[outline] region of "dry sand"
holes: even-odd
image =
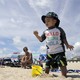
[[[68,76],[70,76],[66,78],[62,78],[60,75],[62,74],[59,72],[50,72],[50,75],[54,74],[53,73],[57,75],[58,75],[58,77],[54,77],[48,76],[45,77],[45,76],[42,78],[38,76],[39,77],[32,77],[31,73],[32,71],[32,69],[24,69],[20,67],[21,68],[13,67],[6,67],[4,68],[0,67],[0,80],[80,80],[80,73],[72,72],[74,73],[68,73]],[[80,62],[73,62],[75,63],[71,62],[69,63],[68,64],[67,68],[70,69],[79,69],[80,71]]]

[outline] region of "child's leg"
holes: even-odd
[[[62,66],[60,67],[62,75],[62,76],[67,77],[67,70],[66,66]]]
[[[49,74],[50,69],[48,67],[46,68],[45,69],[45,73]]]

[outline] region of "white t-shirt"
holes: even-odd
[[[65,34],[65,33],[62,28],[58,27],[56,27],[54,28],[45,30],[42,36],[40,37],[42,37],[42,41],[44,41],[46,39],[47,53],[50,54],[54,54],[58,53],[63,52],[65,51],[64,46],[63,39],[66,39]]]

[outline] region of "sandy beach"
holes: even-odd
[[[0,80],[80,80],[80,72],[76,73],[78,72],[73,72],[66,74],[69,76],[67,78],[63,78],[61,77],[61,73],[59,72],[50,72],[50,75],[54,74],[53,73],[57,75],[58,75],[58,77],[54,77],[48,76],[44,77],[46,76],[42,77],[38,77],[40,76],[34,77],[33,78],[31,72],[32,74],[32,69],[24,69],[20,67],[19,68],[17,67],[5,67],[7,66],[3,67],[0,66]],[[80,62],[68,62],[68,67],[67,65],[68,70],[71,69],[76,70],[80,70]]]

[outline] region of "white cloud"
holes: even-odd
[[[2,54],[4,53],[0,54],[0,58],[9,57],[13,56],[11,55],[13,54]]]
[[[37,6],[38,7],[44,8],[49,6],[50,0],[36,0],[32,1],[34,0],[30,0],[28,1],[31,7]]]
[[[42,45],[41,45],[37,52],[40,53],[41,53],[45,54],[46,52],[46,45],[44,44]]]
[[[80,42],[76,42],[74,46],[74,51],[76,55],[80,55]]]
[[[79,45],[80,37],[79,39],[80,34],[79,30],[80,14],[79,16],[80,11],[78,11],[79,5],[78,6],[75,2],[74,4],[74,0],[61,0],[61,2],[60,2],[57,0],[51,0],[53,1],[47,0],[23,0],[25,1],[21,0],[0,0],[0,38],[7,37],[4,39],[9,39],[13,38],[13,43],[10,42],[11,44],[8,45],[8,43],[5,42],[8,40],[4,40],[4,42],[0,42],[0,43],[2,46],[0,46],[1,47],[3,46],[4,48],[5,43],[6,43],[6,47],[9,48],[9,46],[13,48],[18,48],[16,49],[22,50],[22,49],[25,45],[29,45],[29,48],[33,48],[35,52],[38,48],[39,50],[39,51],[45,52],[45,45],[41,46],[40,49],[39,48],[40,44],[35,42],[38,41],[33,36],[32,32],[35,30],[41,31],[38,33],[42,33],[43,30],[45,30],[43,27],[44,26],[43,23],[39,22],[39,20],[42,21],[40,20],[42,15],[48,13],[46,12],[51,11],[58,12],[60,16],[61,24],[62,26],[60,27],[63,27],[67,33],[66,33],[68,37],[69,42],[74,43],[75,43],[75,45],[74,52],[70,51],[72,52],[69,53],[74,54],[72,53],[79,54],[79,47],[80,49]],[[36,48],[34,48],[35,45],[39,46]],[[74,12],[73,7],[75,7],[75,12]],[[9,51],[9,49],[5,50],[8,51]],[[3,53],[4,49],[3,51],[0,53]],[[23,39],[24,37],[25,41]],[[77,13],[76,11],[77,8]],[[38,27],[41,26],[42,26],[42,27]],[[27,5],[28,4],[30,5]],[[74,14],[74,17],[73,15]]]
[[[13,44],[18,50],[22,51],[21,54],[23,51],[23,47],[25,47],[26,46],[27,48],[30,43],[27,43],[26,37],[25,40],[21,37],[19,36],[15,36],[13,39]],[[31,52],[31,51],[28,47],[29,52]]]
[[[20,55],[24,55],[25,54],[22,50],[20,53]]]
[[[0,57],[11,57],[12,53],[7,52],[10,50],[7,48],[1,48],[0,51]]]
[[[13,39],[13,43],[17,49],[22,50],[23,48],[26,44],[26,42],[24,42],[20,36],[15,36]]]
[[[76,42],[74,46],[77,48],[80,46],[80,42]]]
[[[5,45],[5,42],[1,41],[0,40],[0,45]]]
[[[70,4],[69,0],[66,0],[65,3],[64,3],[62,8],[61,9],[60,15],[60,19],[63,20],[65,16],[65,14],[68,9],[70,5],[68,4]]]
[[[49,2],[51,1],[47,0],[36,0],[36,1],[35,5],[43,8],[46,7],[50,6],[49,5]]]
[[[51,7],[52,6],[52,2],[49,1],[51,0],[27,0],[28,3],[36,13],[39,18],[41,17],[42,10],[44,13],[44,9],[46,13],[48,11],[46,10],[51,10],[50,6]]]
[[[2,54],[6,52],[7,50],[7,48],[1,48],[0,51],[0,55],[2,52]]]
[[[22,42],[20,37],[18,36],[14,37],[13,40],[14,44],[18,44]]]
[[[44,45],[40,47],[41,52],[42,51],[46,51],[46,46]]]
[[[0,20],[0,27],[4,26],[3,25],[3,24]]]
[[[4,0],[0,0],[0,3],[4,5],[5,5],[5,1]]]
[[[73,46],[74,46],[74,48],[71,52],[68,48],[68,51],[66,48],[66,52],[67,58],[71,58],[75,56],[80,56],[80,42],[76,42]]]
[[[73,57],[76,56],[80,55],[80,42],[76,42],[73,46],[74,46],[74,49],[70,51],[69,49],[66,49],[66,55],[68,59]],[[39,52],[44,53],[46,53],[46,46],[44,45],[42,45],[39,50]]]
[[[3,52],[3,51],[1,48],[0,52],[0,56]]]
[[[80,14],[78,15],[77,16],[75,22],[76,23],[80,22]]]
[[[7,37],[9,34],[9,37],[18,36],[25,37],[24,33],[25,34],[28,34],[25,36],[29,36],[33,35],[31,34],[37,23],[36,24],[36,20],[34,23],[34,19],[32,17],[21,15],[16,15],[18,16],[14,16],[8,17],[9,16],[1,18],[0,19],[0,28],[1,32],[0,30],[0,36],[2,36]],[[4,34],[3,35],[3,33],[4,33]],[[30,33],[30,34],[29,35],[29,33]]]

